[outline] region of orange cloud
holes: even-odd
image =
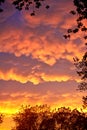
[[[64,16],[69,13],[70,9],[71,10],[72,7],[73,9],[73,2],[69,1],[66,1],[66,3],[64,2],[57,1],[53,2],[51,1],[47,1],[48,4],[51,5],[49,9],[47,11],[46,9],[42,7],[40,10],[41,11],[37,11],[36,9],[36,13],[35,17],[32,17],[28,14],[30,13],[26,11],[22,12],[23,17],[27,25],[31,25],[29,26],[34,27],[40,25],[48,25],[48,26],[50,25],[52,27],[57,27],[59,23],[63,20],[63,16]],[[70,5],[67,7],[66,9],[66,5]]]
[[[55,74],[51,73],[37,72],[34,71],[36,70],[33,70],[28,74],[25,75],[20,72],[17,72],[17,69],[10,69],[6,72],[2,72],[4,71],[0,70],[0,79],[2,80],[6,80],[6,81],[10,80],[17,81],[21,83],[24,83],[31,82],[35,85],[36,85],[42,82],[45,82],[54,81],[52,82],[57,81],[58,82],[71,80],[75,80],[79,81],[79,80],[76,76],[72,75],[71,77],[71,75],[67,73],[68,74],[63,74],[59,73],[58,75],[55,71]]]
[[[10,70],[4,73],[1,71],[0,72],[0,79],[5,80],[9,81],[7,80],[13,80],[18,81],[22,83],[25,83],[29,81],[33,83],[33,84],[37,84],[41,81],[40,80],[38,77],[31,74],[27,76],[22,76],[24,75],[18,74],[16,73],[15,69],[10,69]]]
[[[51,7],[54,10],[49,9],[48,11],[44,10],[45,12],[41,14],[41,13],[43,10],[43,8],[38,16],[32,17],[29,14],[29,12],[22,12],[20,15],[20,25],[15,26],[14,22],[11,26],[9,23],[9,26],[4,26],[3,30],[1,34],[0,43],[0,52],[4,52],[11,53],[15,54],[17,57],[23,55],[27,56],[31,55],[33,58],[41,61],[49,65],[54,65],[58,59],[63,58],[67,59],[71,61],[72,61],[74,55],[75,56],[81,57],[82,53],[81,47],[82,49],[84,45],[83,44],[79,46],[74,43],[74,40],[78,37],[72,36],[72,39],[69,41],[63,39],[63,35],[66,28],[67,30],[67,25],[72,26],[73,26],[75,20],[74,19],[72,23],[72,18],[66,17],[66,11],[68,15],[68,13],[69,8],[71,10],[72,5],[71,2],[67,1],[70,5],[67,10],[65,4],[67,3],[64,3],[58,2],[57,5],[55,1],[53,5],[52,3],[53,8]],[[80,34],[79,38],[81,36]],[[8,32],[9,30],[9,34]]]
[[[53,75],[42,73],[42,78],[43,80],[48,82],[49,81],[58,81],[59,82],[64,81],[71,80],[71,77],[67,75],[57,75],[53,74],[55,75],[51,74]]]
[[[72,41],[68,41],[68,43],[64,43],[58,39],[54,39],[54,37],[48,40],[44,35],[44,38],[41,37],[37,39],[38,38],[31,36],[29,33],[28,36],[25,36],[24,40],[22,40],[21,42],[20,37],[21,36],[20,31],[18,36],[17,32],[14,32],[13,36],[12,37],[12,33],[8,35],[10,35],[11,36],[7,36],[10,38],[6,38],[5,42],[2,40],[0,40],[2,44],[0,44],[0,51],[2,52],[6,52],[13,53],[17,56],[25,55],[27,56],[31,54],[33,58],[37,59],[47,64],[51,65],[55,64],[57,59],[64,58],[69,60],[72,61],[73,57],[76,56],[81,57],[82,53],[81,49],[84,45],[83,44],[77,47],[77,45]],[[48,32],[48,37],[50,36]],[[15,37],[15,41],[14,38],[11,38],[14,37]],[[54,42],[52,43],[49,42]]]

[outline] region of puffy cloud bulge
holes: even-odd
[[[48,81],[58,81],[58,82],[62,81],[66,81],[71,79],[70,76],[63,75],[59,76],[61,75],[49,75],[48,73],[48,75],[44,73],[40,74],[36,74],[36,72],[34,76],[34,74],[30,74],[26,76],[24,76],[20,74],[16,74],[15,70],[12,69],[10,70],[6,73],[3,73],[1,70],[0,75],[0,79],[5,80],[13,80],[18,81],[22,83],[24,83],[28,82],[28,81],[33,83],[34,84],[38,84],[43,81],[47,82]]]
[[[54,2],[54,3],[52,6],[47,12],[45,9],[43,14],[42,10],[43,12],[43,8],[36,17],[31,17],[29,14],[29,12],[21,12],[23,13],[16,12],[10,17],[8,17],[6,21],[1,24],[0,31],[1,29],[0,48],[0,52],[6,52],[15,54],[17,56],[25,55],[27,56],[32,55],[32,57],[45,63],[51,65],[55,64],[57,59],[62,58],[60,57],[65,58],[72,61],[72,56],[73,56],[77,55],[80,51],[81,47],[76,44],[75,45],[73,40],[68,41],[68,42],[63,39],[63,34],[66,23],[67,20],[67,25],[72,25],[72,20],[68,18],[65,18],[66,16],[66,10],[68,15],[68,9],[66,9],[63,3],[63,7],[61,9],[60,4],[60,2]],[[2,27],[3,24],[3,29]],[[9,34],[8,32],[9,30]]]
[[[50,9],[48,10],[42,8],[40,11],[36,11],[36,16],[32,17],[29,14],[29,12],[23,11],[22,12],[14,11],[9,10],[8,15],[5,10],[5,12],[3,12],[1,16],[2,20],[0,24],[0,30],[1,34],[0,39],[0,50],[1,54],[4,53],[7,55],[9,53],[10,55],[14,54],[14,56],[18,58],[19,62],[18,63],[16,58],[16,60],[9,59],[12,61],[7,60],[7,63],[4,62],[0,64],[0,79],[5,80],[13,80],[18,81],[22,83],[31,82],[34,84],[38,84],[42,82],[55,81],[66,81],[72,79],[77,79],[73,71],[71,63],[73,61],[73,57],[76,56],[81,57],[82,54],[83,44],[80,43],[83,42],[79,39],[80,35],[76,37],[73,36],[70,41],[69,39],[68,41],[63,38],[63,34],[64,34],[68,26],[73,26],[72,19],[74,18],[69,15],[69,18],[67,15],[69,11],[73,7],[69,0],[67,1],[70,5],[67,9],[65,5],[67,3],[63,2],[60,2],[56,1],[53,3],[51,3],[52,1],[50,0],[51,5]],[[24,56],[23,61],[21,64],[19,63],[22,56]],[[32,67],[31,59],[33,63],[34,61],[35,63]],[[24,61],[24,60],[27,56],[27,61]],[[6,66],[9,66],[5,72]],[[63,64],[71,64],[69,66]],[[5,66],[2,68],[3,64]],[[64,59],[64,63],[63,61],[62,59]]]
[[[56,81],[58,82],[72,80],[77,80],[78,78],[76,76],[76,72],[72,70],[75,68],[73,68],[73,64],[69,61],[65,59],[63,59],[57,60],[56,64],[52,65],[54,66],[49,66],[49,65],[44,63],[40,61],[35,60],[37,59],[31,59],[33,58],[28,56],[26,57],[27,56],[16,57],[16,56],[5,53],[2,53],[0,57],[1,60],[0,61],[1,62],[0,65],[0,79],[2,80],[6,80],[6,81],[10,80],[17,81],[23,83],[31,82],[32,83],[36,85],[37,84],[45,82],[50,82],[48,81],[52,82]]]

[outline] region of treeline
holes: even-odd
[[[52,110],[47,105],[43,105],[39,106],[35,106],[33,107],[29,106],[23,107],[22,108],[18,114],[14,115],[13,119],[15,123],[15,128],[12,128],[12,130],[87,130],[87,117],[86,113],[82,112],[80,112],[76,109],[72,110],[69,108],[62,107],[57,109],[58,110]]]

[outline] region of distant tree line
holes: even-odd
[[[72,110],[69,108],[62,107],[57,110],[53,110],[53,111],[46,105],[40,105],[42,106],[38,106],[30,107],[32,106],[22,107],[22,108],[20,112],[16,114],[13,118],[15,122],[15,128],[12,128],[12,130],[87,130],[87,115],[85,113],[81,112],[80,112],[76,109]]]

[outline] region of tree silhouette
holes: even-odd
[[[82,60],[79,60],[77,57],[72,59],[74,59],[74,65],[76,66],[77,70],[77,74],[81,77],[82,81],[79,85],[78,87],[80,91],[81,89],[81,91],[84,90],[84,91],[87,90],[87,51],[82,58]]]
[[[59,110],[55,112],[54,115],[55,116],[53,116],[57,123],[57,128],[60,130],[61,129],[62,130],[62,129],[66,130],[69,126],[69,119],[71,114],[71,110],[68,108],[62,107],[58,109]]]
[[[14,120],[16,124],[16,127],[11,130],[87,130],[87,117],[85,113],[82,113],[80,112],[76,109],[72,110],[69,108],[62,107],[55,111],[51,111],[50,107],[47,107],[47,105],[43,105],[41,106],[29,107],[23,108],[23,110],[19,112],[19,113],[15,115]]]
[[[36,15],[35,14],[35,10],[36,8],[39,9],[43,4],[43,2],[47,1],[45,0],[13,0],[12,4],[14,5],[17,10],[21,11],[23,9],[27,10],[31,10],[33,11],[29,14],[32,16]],[[5,1],[6,0],[0,0],[0,4],[1,8],[0,6],[0,12],[3,12],[4,8],[3,10],[2,5]],[[49,5],[45,4],[45,8],[48,9],[49,7]]]
[[[23,107],[21,112],[20,112],[15,116],[13,117],[15,118],[13,118],[16,123],[16,127],[13,129],[11,130],[39,130],[40,128],[40,124],[42,121],[43,120],[48,118],[50,114],[49,115],[50,111],[50,108],[46,106],[48,105],[41,105],[43,106],[38,106],[30,107],[32,106],[24,107]]]
[[[87,23],[87,1],[85,0],[73,0],[74,5],[76,8],[76,10],[73,10],[69,12],[73,15],[76,15],[77,20],[76,18],[76,20],[77,24],[75,28],[73,30],[72,28],[67,30],[67,34],[65,35],[64,36],[65,39],[70,38],[73,33],[74,33],[74,34],[79,32],[79,31],[83,32],[84,36],[83,37],[85,40],[85,44],[87,47],[87,25],[84,23]],[[87,53],[86,51],[84,55],[83,55],[81,60],[76,57],[72,59],[74,59],[74,65],[75,65],[77,69],[77,73],[81,78],[82,82],[78,85],[79,90],[87,90]],[[83,102],[83,107],[86,108],[87,106],[87,96],[85,96],[82,98]]]

